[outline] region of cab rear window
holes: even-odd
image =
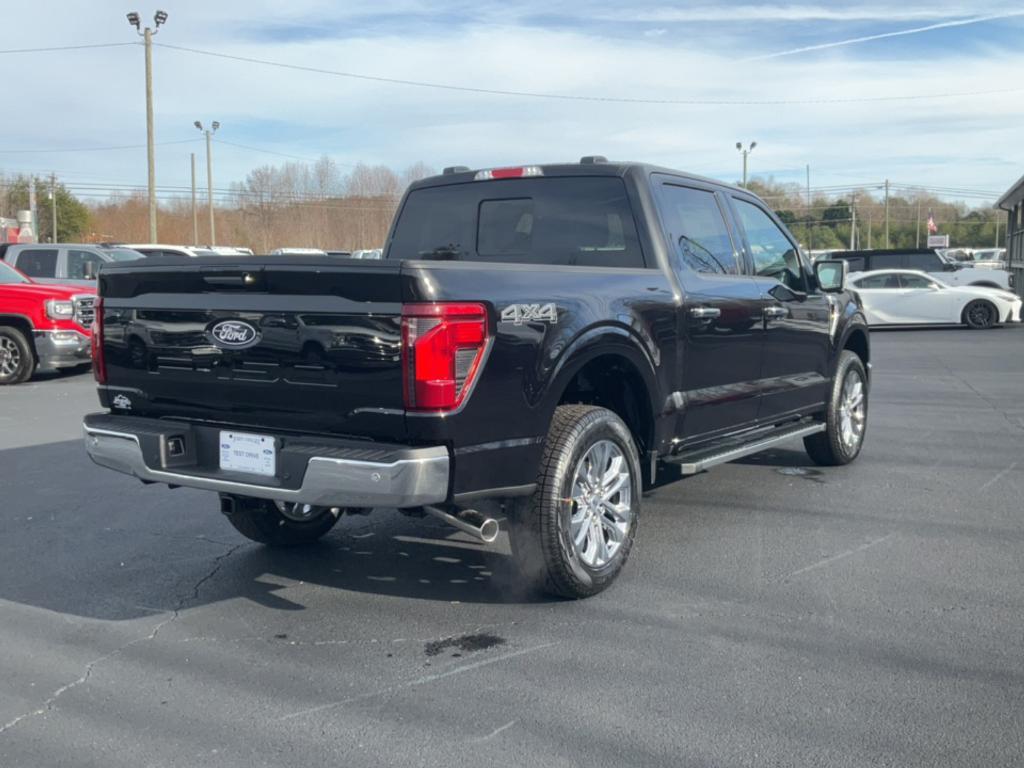
[[[616,177],[572,177],[495,180],[424,188],[412,191],[401,210],[387,259],[427,259],[614,267],[644,267],[644,262],[632,211],[623,181]]]

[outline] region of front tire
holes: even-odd
[[[4,325],[0,330],[0,385],[10,385],[22,383],[30,379],[35,371],[36,363],[33,348],[23,333],[18,329]]]
[[[630,431],[617,415],[603,408],[584,405],[566,405],[557,407],[547,436],[535,492],[529,500],[520,503],[510,514],[510,541],[517,566],[529,585],[561,597],[582,598],[600,593],[616,579],[629,556],[635,536],[641,500],[641,473],[637,451]]]
[[[998,313],[995,306],[989,302],[984,300],[976,300],[969,303],[964,309],[962,315],[963,322],[971,329],[980,330],[991,328],[998,322]]]
[[[805,447],[809,456],[816,464],[824,466],[838,466],[850,463],[858,456],[862,447],[866,429],[868,408],[868,379],[864,365],[859,356],[848,350],[843,350],[840,355],[826,412],[826,431],[803,438]]]
[[[246,497],[222,497],[222,511],[236,530],[250,540],[273,547],[292,547],[310,544],[318,540],[333,528],[340,516],[327,507],[317,507]]]

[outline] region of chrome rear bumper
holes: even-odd
[[[96,464],[146,481],[213,491],[221,493],[332,507],[416,507],[444,502],[448,497],[449,475],[449,454],[444,446],[402,449],[400,457],[384,461],[373,461],[312,455],[308,460],[301,484],[294,488],[286,487],[276,478],[256,478],[249,482],[234,474],[229,478],[219,472],[189,467],[153,468],[147,464],[140,439],[161,440],[161,436],[148,431],[136,432],[96,425],[97,417],[90,417],[83,425],[86,451]]]

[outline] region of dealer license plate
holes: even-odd
[[[271,476],[276,474],[276,447],[274,438],[269,436],[247,433],[220,431],[220,468],[224,470]]]

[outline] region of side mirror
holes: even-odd
[[[97,278],[98,272],[98,263],[91,261],[86,261],[83,265],[83,271],[84,279],[93,280]]]
[[[845,260],[838,259],[836,260],[820,260],[814,263],[815,276],[821,292],[832,293],[842,292],[845,288],[848,266]]]

